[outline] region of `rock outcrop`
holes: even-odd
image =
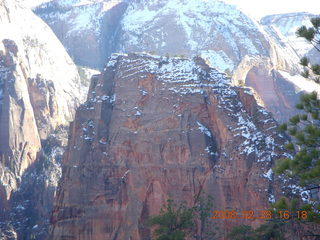
[[[1,201],[8,201],[13,190],[17,189],[16,176],[22,176],[23,172],[35,161],[40,150],[41,145],[33,110],[28,93],[27,85],[23,76],[23,68],[18,62],[17,67],[14,57],[17,57],[18,49],[14,42],[9,40],[4,40],[3,43],[5,50],[5,54],[1,54],[0,61],[2,63],[1,70],[1,82],[2,93],[0,97],[0,124],[1,128],[0,137],[0,148],[1,178],[1,187],[5,190],[1,195]],[[6,210],[3,207],[1,211]],[[4,204],[6,207],[8,204]]]
[[[274,178],[271,168],[275,160],[282,156],[285,137],[277,133],[277,125],[270,114],[257,104],[251,92],[247,89],[231,86],[231,81],[223,74],[208,66],[202,58],[189,59],[157,57],[141,54],[113,55],[103,73],[93,77],[86,103],[77,109],[75,120],[71,125],[68,146],[63,158],[63,171],[52,215],[49,236],[50,240],[67,239],[113,239],[130,240],[150,239],[151,232],[145,223],[148,216],[156,214],[169,197],[179,202],[184,201],[191,205],[195,196],[201,189],[214,197],[214,207],[218,210],[266,210],[269,202],[273,202],[282,191],[286,191],[279,180]],[[216,224],[220,227],[220,240],[236,222],[217,220]],[[242,223],[258,225],[257,221],[250,222],[242,221]]]
[[[295,76],[283,71],[279,71],[274,69],[271,61],[266,58],[262,59],[261,57],[245,57],[239,65],[237,70],[232,77],[233,81],[237,83],[237,79],[244,79],[240,82],[248,87],[252,87],[261,100],[259,104],[271,112],[278,122],[285,122],[294,114],[298,114],[298,110],[295,107],[299,101],[299,97],[303,92],[305,90],[310,92],[310,88],[304,87],[302,86],[308,86],[304,83],[309,82],[305,79],[301,79],[302,77]],[[320,89],[318,86],[314,89]]]
[[[19,229],[21,239],[29,239],[30,236],[24,236],[21,232],[33,227],[33,220],[40,225],[44,224],[44,219],[48,217],[57,180],[51,181],[51,176],[59,177],[59,165],[55,164],[51,172],[44,169],[34,179],[34,169],[37,164],[44,161],[43,154],[49,152],[43,148],[45,142],[57,131],[64,126],[68,126],[74,115],[75,109],[84,98],[85,89],[81,89],[80,78],[76,67],[62,46],[48,26],[28,9],[21,7],[16,1],[0,0],[0,136],[0,233],[2,233],[3,222],[7,221],[18,226],[10,226],[6,229]],[[48,215],[35,220],[35,215],[31,215],[29,210],[24,207],[29,202],[35,202],[39,200],[42,191],[51,196],[46,203],[39,204],[33,213],[44,211]],[[39,191],[39,199],[32,194],[19,195],[24,188],[35,187],[34,192]],[[62,146],[57,139],[50,147],[50,151]],[[24,215],[20,213],[21,221],[17,221],[15,211],[25,210]],[[56,162],[48,157],[50,164]],[[38,186],[40,179],[43,184]]]

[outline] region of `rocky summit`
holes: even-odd
[[[169,198],[179,202],[185,201],[191,206],[195,195],[202,191],[213,196],[215,210],[266,210],[269,203],[275,201],[280,192],[286,191],[279,179],[275,179],[271,169],[275,160],[285,155],[282,148],[286,138],[277,132],[277,124],[270,114],[257,104],[249,89],[231,86],[231,81],[225,75],[208,66],[202,58],[189,59],[158,57],[145,54],[113,54],[101,75],[95,75],[92,80],[86,103],[80,106],[70,127],[69,143],[63,159],[63,172],[54,205],[48,239],[94,239],[135,240],[150,239],[152,230],[144,223],[148,217],[158,213],[160,208]],[[220,229],[220,234],[227,232],[236,222],[215,220]],[[247,222],[247,224],[258,225],[257,221]]]

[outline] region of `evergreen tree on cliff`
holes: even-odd
[[[298,29],[296,33],[298,37],[301,37],[305,39],[314,46],[314,48],[320,52],[320,17],[316,17],[311,19],[312,27],[307,28],[306,26],[303,26]],[[306,78],[309,78],[313,80],[318,83],[320,82],[320,67],[319,63],[312,63],[311,65],[310,59],[306,58],[308,57],[304,57],[300,60],[300,64],[304,67],[304,70],[301,75]]]
[[[286,145],[286,149],[292,152],[295,157],[292,159],[284,159],[279,161],[276,169],[277,173],[282,173],[286,172],[293,176],[298,177],[302,185],[303,184],[316,185],[315,187],[319,186],[320,182],[320,101],[315,91],[313,93],[302,95],[300,99],[300,102],[296,107],[304,112],[303,113],[292,117],[289,122],[280,126],[280,130],[285,131],[292,137],[292,141]],[[308,28],[304,26],[300,27],[297,32],[297,36],[305,38],[308,41],[320,52],[320,17],[311,19],[312,27]],[[303,57],[300,62],[304,68],[303,76],[311,79],[317,82],[320,80],[320,64],[311,64],[309,59],[307,57]]]
[[[280,174],[284,173],[292,177],[299,178],[300,182],[306,189],[311,190],[320,191],[320,102],[319,97],[315,91],[309,94],[305,94],[300,97],[300,103],[295,106],[303,112],[291,118],[289,122],[281,125],[280,130],[284,131],[291,136],[291,141],[285,147],[295,157],[280,160],[277,164],[276,169],[276,173]],[[312,44],[320,54],[320,17],[311,19],[312,27],[308,28],[304,26],[300,27],[296,33],[298,37],[303,37]],[[311,61],[307,57],[303,57],[300,62],[304,69],[301,75],[318,83],[320,82],[320,65]],[[308,204],[300,207],[309,212],[308,220],[315,222],[320,223],[320,213],[319,215],[320,206],[319,202],[320,200],[318,195],[313,204]]]

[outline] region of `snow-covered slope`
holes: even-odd
[[[300,75],[291,75],[286,72],[280,71],[279,72],[284,78],[293,83],[294,83],[297,88],[297,91],[312,92],[314,91],[317,92],[318,96],[320,96],[320,85],[317,83],[309,79],[307,79],[303,77]]]
[[[52,0],[51,2],[41,5],[36,9],[36,13],[49,24],[78,64],[91,67],[102,67],[105,63],[108,56],[113,52],[148,52],[153,54],[174,56],[179,55],[189,56],[199,55],[206,59],[211,66],[231,76],[234,84],[244,83],[256,89],[267,109],[273,112],[278,120],[282,120],[295,107],[289,103],[279,107],[278,103],[286,99],[288,94],[292,96],[294,92],[279,88],[275,85],[277,81],[277,71],[284,71],[294,75],[299,74],[300,70],[299,61],[300,57],[297,53],[298,45],[295,49],[287,37],[292,25],[298,25],[299,19],[288,24],[283,16],[283,24],[288,26],[282,27],[283,33],[278,29],[271,27],[259,23],[254,19],[246,15],[234,6],[218,0],[126,0],[107,0],[103,1],[73,0],[64,1],[60,0]],[[289,80],[290,89],[296,89]],[[264,85],[269,85],[270,89],[266,92]],[[255,69],[259,69],[258,73]]]
[[[113,40],[115,37],[120,19],[127,6],[128,5],[120,0],[53,0],[38,6],[35,10],[36,14],[40,16],[45,22],[47,22],[56,34],[76,63],[79,65],[95,68],[102,67],[106,62],[108,57],[114,50],[116,44]]]
[[[208,59],[213,66],[223,71],[227,69],[234,71],[245,55],[253,55],[268,56],[269,52],[270,44],[261,31],[259,26],[256,22],[245,15],[235,7],[219,1],[189,0],[164,0],[162,1],[134,1],[129,7],[121,23],[122,28],[120,49],[124,52],[139,51],[154,51],[162,55],[168,53],[173,55],[178,54],[188,55],[199,54]]]
[[[311,24],[310,19],[316,15],[304,12],[299,13],[278,14],[267,16],[261,19],[261,22],[267,30],[274,33],[274,36],[276,36],[284,41],[297,52],[297,54],[301,57],[308,53],[312,49],[312,45],[308,43],[305,39],[296,37],[296,32],[298,28],[304,25],[310,28]]]

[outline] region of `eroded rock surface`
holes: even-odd
[[[15,57],[17,57],[18,51],[16,44],[12,41],[8,40],[4,40],[3,45],[5,49],[5,53],[2,52],[0,59],[2,64],[1,69],[1,83],[0,122],[1,126],[0,139],[0,160],[2,172],[1,185],[6,190],[1,201],[6,201],[10,199],[11,191],[16,189],[17,185],[15,180],[15,176],[21,176],[26,169],[35,161],[41,146],[33,110],[28,93],[27,85],[23,76],[23,66],[15,63]]]
[[[214,197],[214,205],[217,210],[266,210],[269,202],[273,202],[282,189],[282,185],[274,179],[271,168],[274,161],[283,155],[281,147],[285,140],[284,136],[277,134],[277,125],[269,113],[257,105],[253,96],[248,89],[232,87],[225,75],[210,67],[200,58],[189,59],[155,57],[148,55],[129,55],[113,55],[103,73],[93,78],[86,103],[77,109],[75,120],[71,125],[68,147],[63,159],[63,171],[52,215],[49,239],[113,239],[130,240],[150,239],[151,233],[145,222],[148,216],[156,214],[169,197],[177,201],[186,201],[190,206],[195,196],[201,189]],[[235,223],[219,220],[220,233],[222,237]],[[246,223],[256,225],[260,223],[255,221]]]
[[[85,89],[81,89],[80,77],[75,66],[61,44],[47,25],[34,15],[30,10],[23,7],[16,1],[0,0],[0,141],[0,236],[4,235],[16,237],[16,230],[20,239],[42,239],[44,234],[43,229],[50,213],[53,197],[61,171],[58,159],[61,155],[63,144],[59,139],[63,134],[57,133],[73,119],[75,109],[84,97]],[[57,139],[49,144],[45,144],[52,138]],[[46,165],[40,170],[39,166]]]

